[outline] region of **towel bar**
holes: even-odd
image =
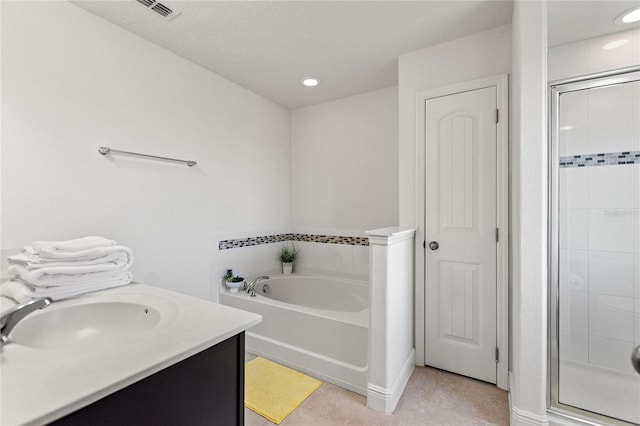
[[[114,153],[121,154],[130,155],[148,158],[176,162],[183,163],[190,167],[191,167],[197,164],[197,162],[192,160],[183,160],[172,158],[152,155],[132,152],[114,149],[107,147],[100,147],[98,151],[101,155],[105,155]]]

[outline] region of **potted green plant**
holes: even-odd
[[[290,245],[286,244],[282,246],[279,257],[282,264],[282,270],[283,274],[287,275],[292,273],[293,267],[293,263],[296,258],[298,254],[299,250],[295,248],[292,242]]]
[[[240,288],[244,286],[244,278],[240,276],[233,276],[233,272],[232,269],[227,269],[224,277],[226,286],[228,287],[230,292],[234,293],[238,292]]]

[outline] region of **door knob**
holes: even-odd
[[[437,250],[439,247],[439,243],[435,241],[430,241],[428,245],[431,250]]]
[[[631,359],[634,368],[640,375],[640,346],[639,344],[632,352]]]

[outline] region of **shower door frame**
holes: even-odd
[[[547,411],[552,414],[567,418],[580,423],[590,425],[600,425],[601,420],[614,425],[635,425],[624,421],[559,402],[559,231],[558,227],[559,207],[558,191],[559,185],[559,106],[560,94],[640,80],[640,66],[634,66],[550,82],[548,86],[549,115],[548,120],[549,179],[548,246],[548,344]]]

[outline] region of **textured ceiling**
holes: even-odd
[[[512,2],[480,0],[468,1],[193,1],[160,0],[164,4],[182,12],[174,20],[167,21],[135,1],[113,1],[74,1],[76,5],[212,71],[287,108],[294,108],[327,101],[397,84],[397,57],[402,54],[509,23],[512,15]],[[312,74],[322,79],[322,85],[312,89],[300,86],[299,79]]]
[[[77,0],[74,4],[290,109],[328,101],[397,84],[397,59],[399,55],[499,26],[511,22],[513,4],[511,0],[379,1],[212,1],[159,0],[182,13],[174,19],[167,21],[134,0]],[[623,11],[640,4],[640,0],[548,0],[548,43],[553,46],[622,30],[613,20]],[[323,84],[315,88],[306,88],[300,85],[300,79],[310,75],[321,77]]]

